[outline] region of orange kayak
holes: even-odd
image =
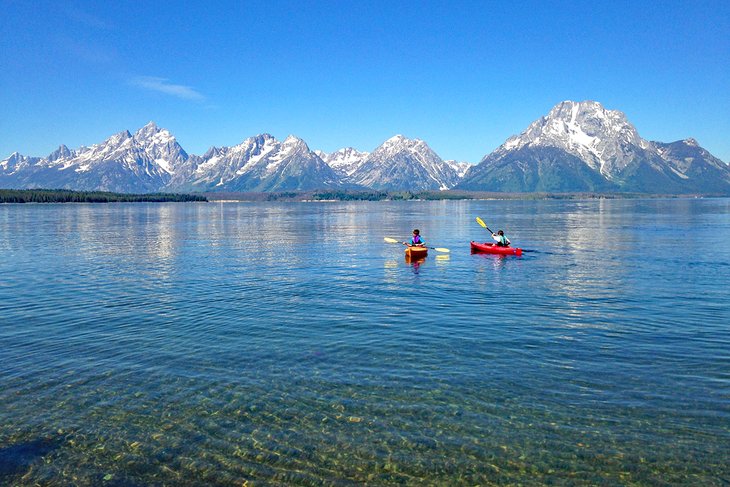
[[[405,252],[406,256],[415,259],[421,258],[426,256],[429,248],[425,247],[410,246],[405,248]]]

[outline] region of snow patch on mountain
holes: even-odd
[[[628,122],[625,115],[619,111],[605,109],[600,103],[593,101],[574,102],[564,101],[553,108],[547,115],[535,121],[521,134],[510,138],[495,152],[504,153],[527,147],[554,147],[562,149],[586,162],[591,168],[610,178],[616,172],[626,167],[633,158],[637,149],[653,151],[653,145],[639,136],[634,126]]]
[[[359,151],[351,147],[346,147],[329,154],[319,150],[314,152],[338,174],[343,177],[349,177],[354,173],[370,154],[369,152],[365,152]]]
[[[400,134],[390,138],[373,151],[351,175],[352,180],[357,184],[364,186],[382,190],[444,190],[453,187],[459,179],[457,172],[451,165],[445,163],[422,139],[410,139]]]

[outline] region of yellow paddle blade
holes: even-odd
[[[479,217],[476,217],[476,220],[479,225],[485,228],[487,228],[487,226],[483,220]]]
[[[390,243],[401,243],[401,242],[395,239],[387,237],[384,237],[384,241]]]
[[[433,249],[439,252],[449,253],[451,251],[447,248],[435,248]]]

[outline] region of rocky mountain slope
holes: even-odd
[[[316,154],[338,174],[341,178],[349,178],[367,158],[371,154],[368,152],[362,152],[350,147],[347,147],[328,154],[322,151],[315,151]]]
[[[548,115],[535,121],[522,134],[510,138],[496,150],[484,157],[478,165],[470,168],[455,189],[493,191],[530,192],[539,191],[554,192],[611,191],[659,193],[674,193],[730,191],[730,172],[729,167],[700,148],[689,150],[685,141],[668,144],[650,142],[640,137],[636,129],[621,112],[606,109],[599,103],[591,101],[581,102],[566,101],[555,106]],[[691,151],[691,163],[677,161]]]
[[[248,138],[234,147],[211,148],[201,157],[191,158],[172,179],[168,185],[170,189],[190,191],[251,191],[255,192],[336,188],[343,186],[337,174],[299,138],[291,136],[281,143],[268,133]]]
[[[437,190],[448,189],[454,186],[459,180],[459,175],[457,170],[453,165],[445,163],[425,142],[419,139],[409,139],[401,135],[396,135],[386,141],[368,156],[351,175],[353,182],[365,187],[382,190]]]

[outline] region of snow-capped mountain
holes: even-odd
[[[660,155],[684,180],[688,190],[699,192],[724,192],[730,188],[730,166],[700,147],[696,140],[691,138],[670,143],[653,142]]]
[[[350,147],[346,147],[329,154],[318,150],[314,152],[337,173],[341,177],[346,178],[352,175],[367,158],[371,154],[368,152],[362,152]]]
[[[35,184],[33,176],[38,171],[38,163],[43,159],[38,157],[30,157],[22,155],[17,152],[15,152],[0,162],[0,188],[35,188],[44,187],[40,184]]]
[[[119,192],[149,192],[158,191],[168,183],[176,168],[187,160],[188,156],[172,135],[166,130],[158,128],[154,123],[149,123],[132,135],[127,130],[114,135],[102,143],[87,147],[71,150],[62,145],[47,157],[18,162],[0,162],[0,186],[15,188],[56,188],[82,190],[99,190]],[[8,171],[11,165],[15,165],[15,173]]]
[[[566,192],[609,191],[618,192],[730,194],[730,166],[711,155],[692,138],[670,143],[653,142],[643,139],[620,111],[605,109],[600,103],[566,101],[557,105],[545,116],[535,121],[521,134],[510,138],[476,166],[454,161],[443,161],[424,141],[396,135],[370,153],[345,148],[329,154],[311,151],[303,140],[291,135],[281,143],[268,133],[252,137],[233,147],[214,147],[201,156],[187,154],[170,132],[151,122],[132,134],[125,130],[98,144],[71,149],[63,145],[45,157],[27,157],[16,152],[0,162],[0,188],[54,188],[124,192],[191,191],[265,191],[368,188],[381,190],[412,191],[453,189],[504,192]]]
[[[268,133],[245,139],[241,144],[232,147],[212,148],[202,157],[190,160],[188,165],[169,184],[170,189],[206,191],[257,191],[302,190],[340,187],[340,180],[336,173],[299,138],[291,136],[281,143]]]
[[[636,129],[621,112],[606,109],[599,103],[591,101],[579,102],[565,101],[555,106],[548,115],[535,121],[521,134],[510,138],[496,150],[483,158],[479,164],[470,169],[456,189],[474,190],[530,192],[625,191],[664,193],[677,193],[694,191],[703,186],[702,181],[689,181],[691,177],[682,170],[682,164],[672,164],[659,149],[659,145],[641,138]],[[716,167],[721,172],[728,170],[726,165]]]
[[[17,152],[13,152],[7,159],[0,161],[0,169],[5,176],[10,176],[16,174],[35,166],[42,158],[25,156]]]
[[[409,139],[401,135],[396,135],[386,141],[369,155],[351,175],[352,181],[357,184],[374,189],[385,190],[440,190],[452,188],[459,179],[458,171],[451,165],[446,163],[423,141],[419,139]]]
[[[161,168],[170,175],[174,174],[176,169],[190,157],[177,142],[176,138],[166,129],[158,128],[154,122],[150,122],[137,131],[134,136],[135,141],[138,146],[144,149],[145,153],[149,157]]]
[[[459,162],[455,160],[445,160],[444,163],[452,168],[456,173],[459,179],[463,178],[469,168],[474,165],[467,162]]]

